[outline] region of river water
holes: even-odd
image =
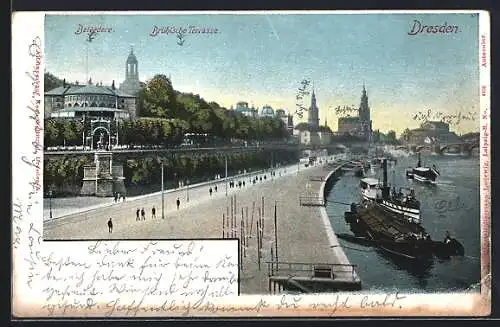
[[[480,281],[480,206],[479,183],[479,157],[441,156],[422,156],[423,163],[429,166],[435,163],[441,174],[436,185],[425,185],[405,178],[405,169],[416,164],[417,158],[413,157],[399,157],[397,163],[388,167],[388,183],[397,187],[412,187],[421,203],[422,224],[433,240],[443,240],[446,231],[462,243],[465,249],[465,257],[454,257],[449,260],[434,259],[430,264],[423,266],[397,261],[376,249],[338,239],[351,263],[357,265],[363,288],[367,291],[434,292],[446,292],[466,290]],[[343,217],[345,211],[349,210],[348,206],[334,202],[359,202],[361,198],[359,194],[359,178],[348,172],[337,181],[328,195],[327,212],[335,233],[351,233]],[[382,169],[376,169],[373,176],[382,180]]]

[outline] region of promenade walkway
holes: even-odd
[[[196,222],[196,211],[206,215],[211,211],[204,211],[208,207],[216,208],[220,206],[225,207],[226,195],[226,184],[224,179],[207,183],[202,183],[181,188],[166,190],[164,194],[164,207],[165,219],[161,220],[161,192],[127,198],[125,202],[114,203],[112,198],[93,198],[97,203],[89,203],[85,197],[79,198],[84,202],[79,206],[73,206],[62,209],[53,208],[56,219],[44,220],[44,240],[90,239],[122,239],[126,238],[143,239],[148,239],[154,236],[147,229],[155,229],[160,226],[150,225],[155,222],[163,224],[161,226],[174,225],[169,228],[169,233],[156,235],[155,238],[199,238],[222,237],[222,231],[215,231],[211,232],[209,226],[202,226],[195,224],[184,233],[175,226],[177,221],[184,221],[187,216],[191,217],[191,221]],[[242,176],[235,176],[227,180],[245,181],[245,186],[241,188],[228,188],[228,202],[232,194],[244,195],[249,189],[266,189],[273,180],[281,180],[288,179],[297,174],[297,165],[276,169],[276,176],[271,178],[270,173],[256,172]],[[136,221],[136,210],[143,208],[146,213],[146,221]],[[113,235],[109,235],[107,228],[107,222],[110,217],[114,223]],[[262,177],[262,181],[252,185],[251,181],[255,176]],[[156,209],[156,221],[151,218],[151,210],[154,205]],[[178,197],[181,203],[178,211],[175,205]],[[305,168],[301,166],[299,172],[313,169],[314,167]],[[208,193],[211,186],[213,190],[212,196]],[[170,231],[179,233],[171,235]],[[222,223],[218,219],[216,223]],[[217,185],[217,192],[214,190]]]
[[[244,178],[246,187],[229,189],[228,196],[225,196],[225,185],[223,181],[217,183],[218,191],[209,196],[208,185],[189,190],[189,204],[185,189],[171,191],[165,195],[165,219],[161,219],[161,195],[153,195],[137,199],[72,214],[63,218],[44,222],[44,240],[93,239],[169,239],[223,238],[222,218],[231,208],[231,199],[236,202],[236,217],[237,227],[231,236],[226,228],[226,237],[239,236],[242,211],[245,223],[248,242],[242,254],[242,263],[240,275],[240,292],[247,294],[265,294],[269,292],[267,262],[271,260],[271,246],[274,250],[274,207],[276,202],[277,212],[278,261],[343,264],[349,264],[330,226],[324,207],[310,206],[301,206],[299,202],[300,195],[322,196],[324,181],[318,180],[311,180],[311,176],[327,176],[332,168],[324,166],[302,167],[297,172],[296,168],[276,169],[274,178],[268,173],[258,175],[263,180],[251,185],[252,176]],[[257,248],[257,222],[259,209],[264,209],[261,265],[259,270]],[[146,210],[146,220],[136,221],[136,212],[137,208]],[[112,218],[114,225],[113,234],[108,234],[107,221]],[[156,211],[156,219],[151,218],[151,209],[154,204]],[[177,211],[175,202],[178,197],[182,203]],[[248,223],[246,219],[248,210]]]

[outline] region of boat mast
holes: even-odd
[[[418,158],[417,167],[421,167],[421,153],[422,152],[418,151]]]

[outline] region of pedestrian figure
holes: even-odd
[[[113,225],[112,220],[113,219],[109,218],[108,223],[108,229],[109,233],[112,233]]]
[[[136,215],[136,221],[139,221],[140,219],[140,210],[141,209],[137,208]]]
[[[264,175],[264,180],[266,180],[266,175]]]
[[[217,192],[217,185],[213,188],[215,188],[215,192]]]
[[[243,181],[243,186],[245,186],[245,181]]]
[[[155,219],[156,217],[156,210],[154,206],[152,208],[152,219]]]
[[[178,210],[179,210],[180,202],[179,198],[178,197],[176,201],[177,209]]]
[[[122,199],[124,203],[125,202],[126,196],[124,195],[122,195]]]
[[[118,194],[116,193],[114,193],[114,202],[116,203],[118,200]]]
[[[145,211],[143,207],[141,210],[142,221],[143,220],[145,220]]]
[[[212,196],[212,190],[211,186],[209,190],[210,196]]]

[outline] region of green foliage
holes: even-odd
[[[49,147],[56,146],[65,144],[67,146],[82,145],[82,140],[83,124],[80,120],[56,119],[51,118],[45,120],[44,125],[44,146]]]
[[[113,125],[112,129],[117,128],[119,136],[119,143],[134,145],[156,145],[173,146],[181,144],[185,133],[198,133],[207,134],[227,141],[232,139],[247,140],[260,140],[279,139],[287,136],[287,132],[281,119],[265,117],[259,118],[248,117],[234,111],[222,107],[215,102],[207,102],[197,94],[179,92],[174,90],[172,83],[165,75],[157,74],[151,79],[139,93],[138,103],[141,110],[141,118],[131,121],[121,121],[118,127]],[[45,123],[45,146],[72,145],[82,145],[83,123],[77,120],[69,122],[67,119],[53,120],[48,119]],[[46,90],[62,85],[63,81],[51,74],[45,73]]]
[[[165,166],[164,174],[166,183],[170,185],[177,185],[181,179],[184,183],[188,178],[191,184],[206,180],[213,179],[216,174],[225,175],[225,157],[215,155],[211,156],[206,155],[194,156],[181,155],[175,156],[150,155],[149,156],[123,160],[122,164],[126,186],[139,186],[142,190],[144,186],[161,184],[161,163],[164,162]],[[57,191],[62,189],[66,186],[73,186],[72,190],[79,190],[82,184],[83,174],[83,166],[93,163],[91,157],[84,156],[76,157],[65,156],[61,157],[46,157],[44,164],[44,189],[49,191],[49,187],[55,190],[55,197],[61,193]],[[268,151],[257,153],[235,154],[228,157],[228,174],[232,175],[245,169],[248,171],[269,168],[271,155]],[[283,165],[295,162],[297,153],[290,151],[274,151],[274,163],[279,163]]]
[[[47,72],[47,73],[44,74],[44,89],[46,92],[51,90],[55,88],[63,85],[63,81],[52,74]]]
[[[387,136],[390,141],[395,141],[396,139],[396,132],[392,130],[390,130],[389,132],[388,130]]]
[[[83,177],[83,166],[91,163],[91,160],[87,156],[71,157],[64,156],[64,157],[51,158],[44,160],[44,172],[43,176],[44,190],[49,190],[51,187],[55,190],[61,189],[65,185],[81,185]]]
[[[139,92],[139,100],[142,106],[142,115],[145,116],[163,118],[174,118],[176,106],[176,96],[171,81],[164,75],[155,75],[152,79],[147,82],[145,87]]]

